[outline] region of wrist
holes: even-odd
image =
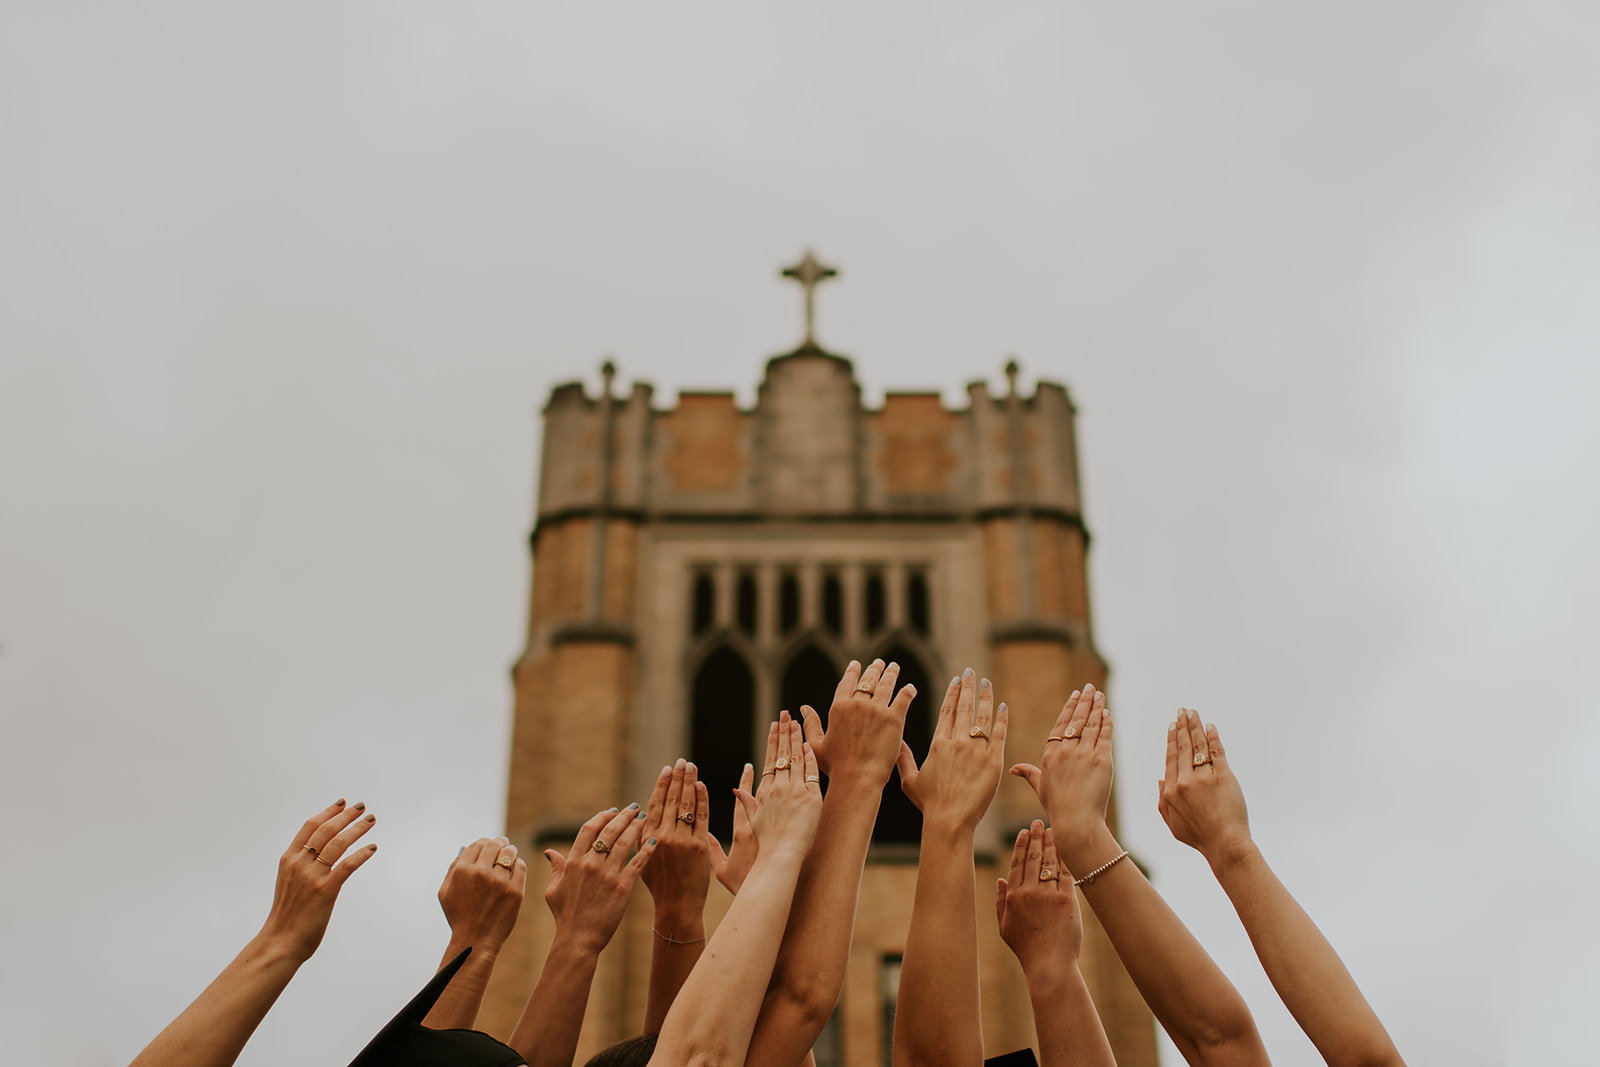
[[[893,768],[892,762],[886,770],[862,764],[834,767],[828,775],[828,796],[832,797],[837,791],[842,796],[879,798]]]
[[[502,940],[484,935],[474,936],[469,932],[453,932],[447,947],[447,955],[451,957],[468,948],[473,949],[469,960],[474,963],[493,962],[504,944]]]
[[[1201,852],[1219,879],[1261,856],[1253,841],[1247,834],[1231,837],[1208,846]]]
[[[1103,821],[1083,826],[1068,826],[1065,832],[1057,828],[1062,824],[1052,821],[1053,836],[1058,855],[1075,877],[1080,877],[1115,857],[1122,848]]]
[[[921,842],[924,849],[960,851],[964,849],[969,851],[973,848],[976,827],[958,819],[936,816],[924,818]]]
[[[664,906],[657,906],[654,911],[653,928],[661,935],[678,940],[690,940],[705,937],[705,927],[703,909],[695,909],[678,904]]]
[[[255,965],[272,970],[287,969],[292,973],[314,953],[314,946],[308,951],[299,938],[264,927],[247,945],[241,956],[247,958]]]
[[[1058,991],[1070,985],[1075,975],[1081,980],[1077,966],[1077,953],[1053,952],[1047,950],[1028,954],[1028,958],[1018,957],[1031,997],[1038,999],[1042,997],[1053,998]]]

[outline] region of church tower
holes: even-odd
[[[786,271],[806,292],[806,335],[799,348],[768,360],[755,407],[741,411],[732,392],[682,392],[675,408],[657,409],[647,383],[618,396],[610,363],[598,397],[574,383],[554,388],[546,406],[526,650],[513,670],[516,698],[506,833],[532,863],[543,848],[568,849],[578,825],[599,809],[647,798],[660,767],[683,755],[696,761],[713,800],[712,831],[728,841],[733,785],[780,708],[825,707],[847,660],[893,659],[918,690],[904,736],[922,759],[946,680],[967,665],[989,677],[1011,710],[1007,761],[1036,761],[1066,694],[1086,681],[1102,686],[1107,668],[1093,645],[1072,402],[1064,386],[1040,382],[1031,396],[1020,395],[1013,363],[1004,396],[972,382],[964,409],[946,409],[937,393],[888,392],[880,409],[865,408],[850,360],[823,350],[812,333],[813,288],[834,273],[808,255]],[[861,889],[854,941],[841,1002],[816,1048],[818,1067],[887,1065],[894,999],[916,874],[920,816],[900,793],[897,774],[886,789]],[[984,1034],[989,1056],[1035,1042],[1022,972],[999,937],[987,888],[1004,871],[1016,831],[1039,813],[1028,786],[1007,775],[977,837]],[[640,1030],[651,949],[650,900],[641,887],[596,974],[577,1062]],[[1155,1067],[1154,1022],[1088,909],[1082,967],[1122,1067]],[[485,1007],[484,1025],[508,1032],[531,989],[553,932],[536,867],[516,932],[502,954]],[[732,900],[713,880],[708,929]]]

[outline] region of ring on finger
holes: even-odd
[[[612,845],[602,840],[597,839],[592,846],[593,851],[603,854],[609,853],[612,849]]]
[[[986,740],[989,740],[989,734],[979,726],[975,725],[969,729],[969,737],[976,738],[981,737]]]
[[[856,692],[867,693],[875,691],[876,686],[875,682],[863,681],[855,687]]]
[[[820,783],[820,775],[807,775],[804,780],[808,783]]]
[[[1059,875],[1057,871],[1051,868],[1041,868],[1038,875],[1038,881],[1042,882],[1055,881],[1059,881]]]
[[[789,757],[781,756],[776,759],[774,766],[774,770],[787,770],[790,765]]]
[[[1210,763],[1211,759],[1208,753],[1195,752],[1193,755],[1193,766],[1197,768]]]
[[[333,862],[324,858],[320,855],[314,855],[314,860],[319,863],[327,866],[331,868],[335,865]]]
[[[685,811],[676,816],[676,820],[692,827],[696,821],[696,814],[692,811]]]
[[[319,851],[317,847],[308,844],[301,847],[303,850],[307,851],[315,858],[319,856]]]

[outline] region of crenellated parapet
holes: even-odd
[[[763,518],[768,519],[968,519],[1025,509],[1078,523],[1080,515],[1073,405],[1064,385],[1039,381],[1032,395],[993,395],[983,381],[969,384],[967,407],[948,409],[936,392],[888,392],[880,409],[866,407],[850,361],[813,347],[769,359],[754,407],[741,410],[732,392],[681,392],[674,408],[653,408],[651,386],[639,382],[625,397],[589,396],[578,382],[557,386],[546,406],[538,518],[544,523],[602,511],[649,519]]]

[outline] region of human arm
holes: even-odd
[[[507,1043],[526,1060],[529,1067],[571,1067],[599,955],[619,926],[634,885],[654,850],[655,839],[646,839],[631,860],[628,854],[640,837],[645,816],[635,803],[623,810],[599,812],[582,826],[567,858],[552,849],[544,852],[553,869],[544,897],[555,919],[555,934],[536,985]]]
[[[770,980],[802,863],[814,839],[822,803],[816,759],[797,722],[781,723],[763,771],[760,808],[752,813],[752,826],[761,848],[737,896],[667,1014],[651,1064],[726,1067],[744,1063],[762,1001],[750,993]],[[738,795],[742,804],[752,799],[741,791]]]
[[[906,714],[917,691],[909,685],[896,689],[899,665],[876,660],[864,667],[852,660],[835,690],[825,731],[815,710],[802,706],[806,735],[829,782],[816,836],[802,868],[783,940],[748,1053],[749,1064],[790,1066],[799,1063],[818,1038],[838,1002],[848,959],[864,865],[883,791],[898,757]]]
[[[437,895],[452,933],[440,967],[470,947],[471,954],[450,981],[422,1023],[430,1029],[473,1029],[498,953],[517,922],[527,880],[527,864],[517,857],[517,849],[505,837],[480,839],[465,847],[451,863]]]
[[[1105,823],[1113,776],[1111,719],[1102,694],[1089,685],[1069,698],[1047,741],[1041,767],[1020,763],[1011,772],[1026,779],[1039,795],[1050,822],[1058,855],[1077,877],[1095,876],[1080,886],[1135,985],[1184,1058],[1195,1067],[1256,1066],[1270,1063],[1246,1003],[1231,983],[1133,862],[1113,862],[1124,852]]]
[[[1202,726],[1199,714],[1192,709],[1181,709],[1178,719],[1169,726],[1165,770],[1158,808],[1176,839],[1200,851],[1235,907],[1267,975],[1287,1008],[1331,1067],[1402,1067],[1404,1062],[1383,1026],[1330,943],[1268,865],[1250,834],[1245,797],[1230,766],[1215,726]]]
[[[1008,713],[1005,703],[996,708],[989,680],[976,681],[970,668],[949,684],[925,761],[919,769],[909,747],[902,740],[899,765],[903,790],[924,815],[921,848],[911,919],[902,962],[894,1027],[894,1065],[969,1067],[983,1060],[977,940],[974,841],[977,825],[993,799],[1004,766],[1003,755]]]
[[[704,911],[711,873],[709,801],[705,785],[698,781],[696,765],[679,759],[674,767],[664,767],[647,806],[644,833],[658,840],[653,858],[640,877],[653,898],[652,951],[643,1032],[659,1033],[671,1004],[702,953],[706,942]]]
[[[1077,963],[1084,938],[1076,891],[1062,868],[1054,844],[1052,831],[1036,820],[1017,835],[1008,878],[998,879],[996,909],[1001,936],[1019,960],[1028,986],[1040,1051],[1041,1067],[1116,1067],[1112,1049]]]
[[[372,856],[378,846],[368,845],[347,856],[347,849],[373,826],[375,817],[364,813],[364,803],[348,807],[342,799],[306,821],[280,859],[273,903],[263,928],[205,990],[136,1057],[131,1067],[229,1067],[298,969],[316,950],[325,932],[338,893],[349,876]]]

